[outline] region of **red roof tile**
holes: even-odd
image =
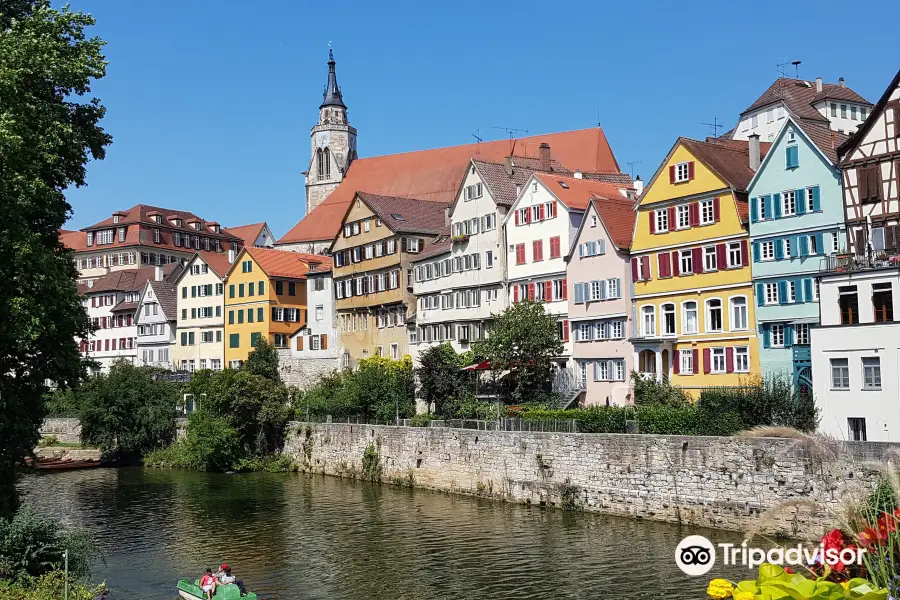
[[[244,244],[252,246],[262,232],[264,227],[266,227],[266,222],[260,222],[258,223],[228,228],[230,234],[243,240]]]
[[[741,113],[742,115],[750,111],[758,109],[783,100],[791,112],[800,118],[828,123],[828,119],[812,106],[814,104],[828,98],[843,100],[871,106],[871,103],[851,89],[835,84],[824,84],[822,93],[816,91],[816,82],[789,78],[778,78],[757,100]]]
[[[232,264],[229,262],[227,253],[219,253],[202,251],[197,253],[204,261],[219,277],[223,278],[228,272]]]
[[[323,256],[273,249],[248,246],[244,248],[253,259],[265,272],[269,277],[281,277],[299,279],[304,278],[309,270],[309,261],[321,262]],[[236,263],[240,262],[239,257]]]
[[[440,255],[448,253],[452,251],[452,239],[448,236],[440,236],[433,240],[425,242],[425,247],[419,254],[411,257],[410,262],[419,262]]]
[[[620,197],[610,197],[594,196],[591,201],[596,209],[614,244],[621,250],[629,250],[631,244],[635,221],[637,213],[634,209],[634,202],[626,198]]]
[[[332,240],[337,233],[348,206],[358,190],[381,195],[440,202],[449,205],[454,201],[462,177],[472,158],[493,162],[502,162],[505,156],[514,155],[533,158],[538,157],[538,147],[542,142],[551,145],[551,157],[565,165],[568,169],[619,174],[620,170],[602,128],[592,128],[567,132],[527,137],[513,141],[502,140],[353,160],[343,181],[333,193],[277,242],[280,244]]]
[[[592,196],[628,199],[621,193],[626,187],[604,182],[570,177],[564,177],[559,175],[542,173],[535,173],[535,177],[539,179],[554,195],[570,209],[582,211],[586,210]]]
[[[402,198],[377,195],[359,191],[358,195],[391,230],[397,233],[411,233],[436,234],[446,229],[446,213],[447,205],[436,202],[427,202],[412,198]]]
[[[682,137],[678,140],[699,160],[716,174],[728,185],[737,191],[745,191],[755,172],[749,167],[749,141],[727,140],[720,138],[708,138],[705,142]],[[760,149],[761,158],[765,156],[771,146],[771,142],[760,142]]]

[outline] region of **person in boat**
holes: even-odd
[[[200,586],[202,591],[206,593],[207,600],[211,600],[212,596],[215,592],[215,588],[217,584],[217,580],[215,576],[213,576],[211,568],[207,568],[205,574],[200,580]]]
[[[220,567],[219,571],[216,575],[219,584],[235,584],[239,589],[242,595],[246,595],[246,590],[242,580],[238,579],[233,575],[230,567],[227,563],[223,563]]]

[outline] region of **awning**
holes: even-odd
[[[482,361],[484,362],[473,364],[460,369],[464,371],[485,370],[490,370],[491,366],[489,361]]]

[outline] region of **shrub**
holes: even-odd
[[[79,416],[80,409],[76,392],[72,389],[62,389],[58,388],[44,395],[44,404],[48,417],[74,418]]]
[[[414,427],[428,427],[430,422],[432,419],[432,415],[425,413],[420,413],[412,416],[409,420],[409,426]]]
[[[419,384],[418,390],[420,396],[426,405],[433,408],[435,414],[448,418],[454,416],[462,403],[466,401],[470,393],[469,387],[470,373],[460,369],[473,361],[472,351],[457,354],[449,342],[445,342],[436,346],[430,347],[421,354],[416,374]]]
[[[791,377],[780,373],[770,373],[764,377],[753,377],[738,387],[724,388],[709,388],[702,390],[698,404],[710,413],[729,412],[738,415],[744,429],[762,426],[785,426],[808,432],[815,430],[818,422],[818,411],[811,396],[797,393],[793,388]]]
[[[673,406],[657,404],[658,405],[628,406],[624,407],[592,406],[587,408],[562,410],[543,410],[525,409],[519,415],[528,421],[574,419],[577,424],[577,430],[582,433],[626,433],[626,420],[638,420],[640,433],[674,435],[732,435],[743,429],[740,419],[733,412],[710,413],[695,405]]]
[[[0,577],[15,580],[31,577],[40,577],[64,566],[63,553],[69,550],[69,571],[75,579],[89,576],[91,560],[98,556],[96,545],[87,533],[80,531],[64,532],[58,522],[39,515],[30,506],[22,506],[11,519],[0,519]]]
[[[58,600],[63,597],[66,581],[65,573],[61,570],[54,570],[38,577],[25,576],[15,581],[7,580],[0,580],[0,600]],[[106,585],[100,585],[93,588],[70,578],[68,585],[68,600],[94,600],[99,597]]]
[[[653,405],[684,406],[691,403],[693,399],[680,388],[674,386],[666,379],[660,382],[643,376],[636,372],[632,372],[631,377],[634,393],[634,404],[639,405]]]
[[[364,478],[375,483],[381,479],[382,467],[380,463],[380,458],[375,444],[370,442],[365,449],[362,459],[362,471]]]

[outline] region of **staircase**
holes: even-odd
[[[566,409],[577,403],[581,396],[585,393],[586,387],[585,382],[580,380],[574,370],[568,369],[558,369],[555,374],[552,386],[552,391],[560,395],[560,399],[554,408],[559,409]]]

